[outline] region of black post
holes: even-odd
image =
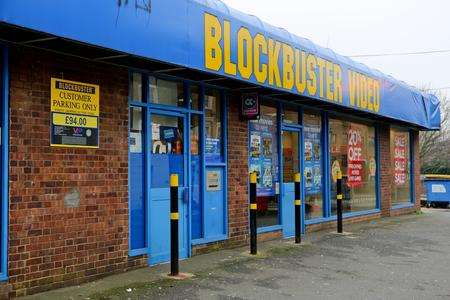
[[[295,242],[296,244],[301,243],[301,201],[300,196],[301,198],[300,191],[300,173],[296,173],[295,176],[294,180],[295,188],[295,197],[294,201],[295,207]]]
[[[340,171],[339,173],[338,171],[336,185],[337,183],[336,190],[337,210],[337,230],[338,234],[343,232],[342,215],[343,211],[343,206],[342,202],[343,198],[342,191],[342,175]]]
[[[170,276],[179,276],[179,252],[178,229],[179,214],[178,211],[178,174],[171,174],[170,177],[170,225],[171,257],[171,271]]]
[[[255,255],[257,254],[257,231],[256,214],[257,210],[256,195],[257,175],[255,171],[250,174],[250,213],[249,211],[250,217],[250,254]]]

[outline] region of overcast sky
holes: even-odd
[[[444,0],[378,0],[374,1],[354,0],[289,0],[223,0],[227,5],[244,12],[255,15],[264,21],[276,26],[282,27],[295,34],[309,39],[315,43],[330,48],[341,55],[350,55],[413,52],[435,50],[450,50],[450,1]],[[450,52],[434,54],[353,58],[396,78],[418,87],[436,88],[449,87],[441,91],[450,96]]]

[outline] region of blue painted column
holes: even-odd
[[[1,250],[0,280],[6,280],[8,277],[7,271],[8,257],[8,211],[9,197],[8,193],[9,189],[8,187],[9,147],[9,128],[8,124],[9,118],[9,50],[7,46],[3,44],[2,51],[2,75],[1,77],[2,81],[1,85],[2,91],[1,99],[2,113],[1,125],[2,129],[1,136],[1,154],[2,158],[1,165],[2,178],[1,201]]]

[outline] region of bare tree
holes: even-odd
[[[419,144],[420,148],[420,157],[422,165],[422,173],[450,174],[450,100],[446,94],[437,92],[436,95],[440,100],[441,120],[441,129],[438,131],[425,131],[420,133],[420,140]]]

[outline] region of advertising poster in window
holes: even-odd
[[[404,185],[406,181],[407,171],[407,137],[403,134],[396,134],[394,137],[394,182],[396,186]]]
[[[276,194],[276,183],[278,180],[278,159],[276,146],[277,136],[277,130],[276,123],[272,119],[261,116],[259,120],[253,120],[249,122],[250,131],[249,150],[250,172],[257,172],[257,196],[272,196]]]
[[[320,125],[309,124],[304,127],[304,166],[305,186],[307,194],[310,195],[321,193],[322,186],[321,167],[321,161],[320,132],[321,130]]]
[[[348,138],[347,153],[347,160],[348,164],[347,169],[347,185],[352,188],[361,186],[363,182],[363,166],[364,162],[363,155],[363,150],[362,135],[361,130],[356,124],[350,124],[347,134]]]

